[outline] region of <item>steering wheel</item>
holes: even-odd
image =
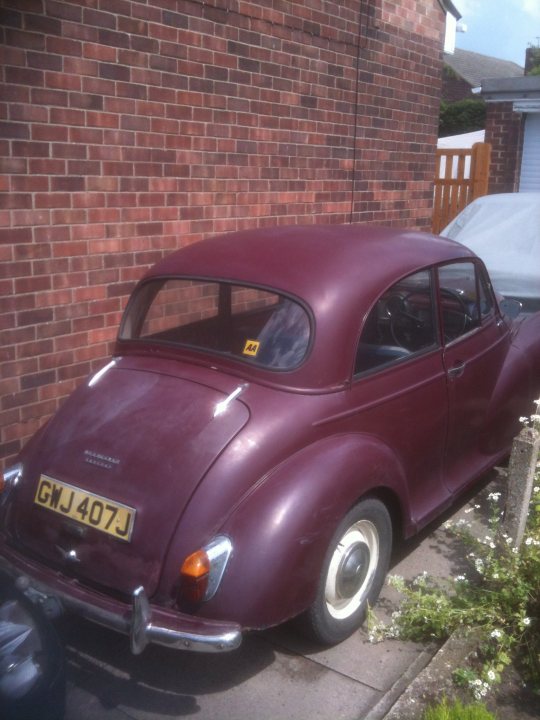
[[[411,292],[403,296],[397,295],[393,295],[388,298],[386,305],[386,313],[390,320],[390,332],[393,342],[397,345],[408,350],[416,350],[422,347],[426,326],[426,322],[416,315],[413,310],[408,301],[411,295],[417,295],[417,292]]]
[[[443,335],[446,343],[464,334],[469,325],[472,325],[473,319],[469,312],[465,299],[458,291],[448,288],[440,288],[441,305],[443,325]],[[445,299],[450,302],[445,304]]]

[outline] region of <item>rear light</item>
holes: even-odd
[[[217,536],[208,545],[191,554],[185,559],[180,571],[180,584],[179,599],[182,604],[196,605],[209,600],[214,596],[218,589],[232,551],[232,544],[229,538],[225,536]]]
[[[21,478],[23,469],[21,464],[16,464],[16,465],[6,470],[0,477],[0,506],[6,502],[12,490],[17,484]]]

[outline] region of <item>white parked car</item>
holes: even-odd
[[[458,241],[471,249],[482,258],[490,274],[495,290],[506,298],[514,298],[520,301],[525,311],[540,310],[540,193],[509,193],[489,195],[476,199],[442,230],[441,235]]]

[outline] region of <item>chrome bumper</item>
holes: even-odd
[[[143,586],[138,587],[132,594],[131,605],[83,588],[78,584],[59,575],[49,578],[42,577],[48,572],[37,566],[29,567],[30,563],[25,558],[21,563],[24,567],[0,556],[0,566],[13,577],[18,588],[35,602],[39,603],[47,614],[51,615],[61,606],[91,621],[129,636],[131,649],[134,654],[140,654],[149,642],[173,648],[197,652],[216,653],[230,651],[239,647],[242,639],[240,628],[237,624],[202,619],[150,604]]]

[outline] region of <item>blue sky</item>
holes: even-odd
[[[453,0],[455,6],[463,16],[460,22],[467,26],[467,32],[456,34],[456,47],[515,62],[523,66],[525,58],[525,51],[529,44],[540,45],[540,0]]]

